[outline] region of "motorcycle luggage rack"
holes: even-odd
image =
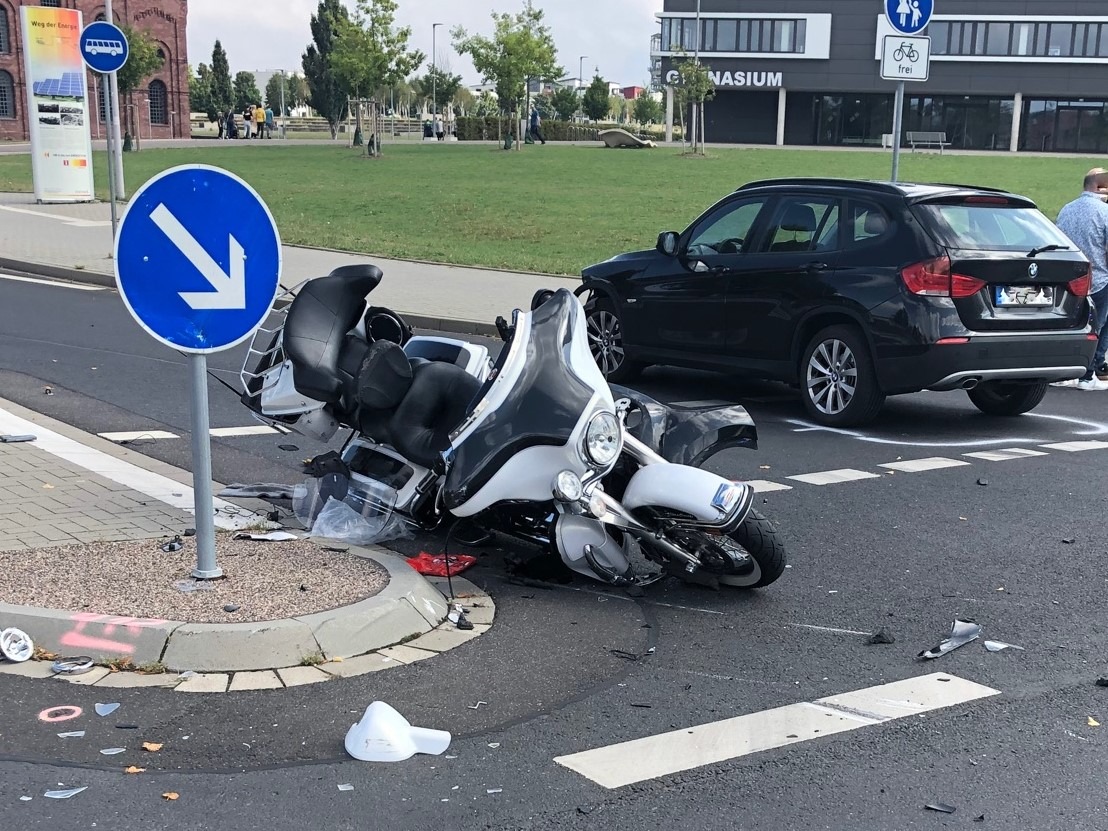
[[[290,288],[286,289],[275,297],[270,312],[251,338],[240,374],[240,378],[244,391],[251,395],[257,395],[275,385],[275,380],[268,384],[260,383],[254,389],[251,382],[261,382],[268,370],[284,361],[283,340],[280,335],[283,331],[289,308],[299,289],[309,281],[305,280]],[[276,324],[271,326],[265,325],[276,316]],[[264,339],[259,344],[259,337]]]

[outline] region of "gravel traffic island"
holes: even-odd
[[[10,558],[0,573],[0,602],[72,611],[197,623],[255,622],[296,617],[338,608],[376,595],[388,584],[388,574],[376,561],[351,554],[348,550],[329,549],[306,539],[277,542],[234,540],[229,532],[216,535],[216,556],[225,577],[214,580],[195,580],[189,575],[196,562],[195,536],[182,538],[179,551],[162,551],[169,539],[97,543],[31,550]]]
[[[376,546],[358,547],[305,539],[270,541],[235,540],[230,533],[217,535],[217,559],[226,576],[218,580],[194,581],[195,537],[109,542],[30,550],[11,558],[0,577],[0,628],[15,627],[35,640],[37,659],[18,663],[0,660],[0,675],[61,680],[84,686],[170,688],[178,692],[232,692],[277,689],[357,676],[419,662],[474,640],[492,627],[496,609],[490,596],[462,577],[453,578],[454,599],[449,605],[437,578],[425,579],[397,554]],[[457,605],[465,611],[464,628],[452,612]]]

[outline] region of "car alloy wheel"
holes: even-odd
[[[835,338],[823,341],[814,351],[809,360],[806,372],[807,392],[816,409],[827,415],[837,415],[847,409],[855,397],[858,381],[858,369],[856,357],[847,344]]]
[[[625,361],[625,355],[620,321],[615,313],[603,307],[592,309],[587,318],[587,331],[590,350],[594,359],[606,377],[613,375],[621,368]]]

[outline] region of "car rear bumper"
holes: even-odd
[[[1038,382],[1051,382],[1081,377],[1088,370],[1097,344],[1083,332],[1061,335],[972,336],[967,343],[933,344],[914,356],[878,361],[878,373],[883,387],[888,393],[969,388],[983,382],[999,380]]]

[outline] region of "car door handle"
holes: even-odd
[[[806,264],[806,269],[813,272],[820,271],[826,271],[830,269],[830,267],[827,263],[820,261],[813,261]]]

